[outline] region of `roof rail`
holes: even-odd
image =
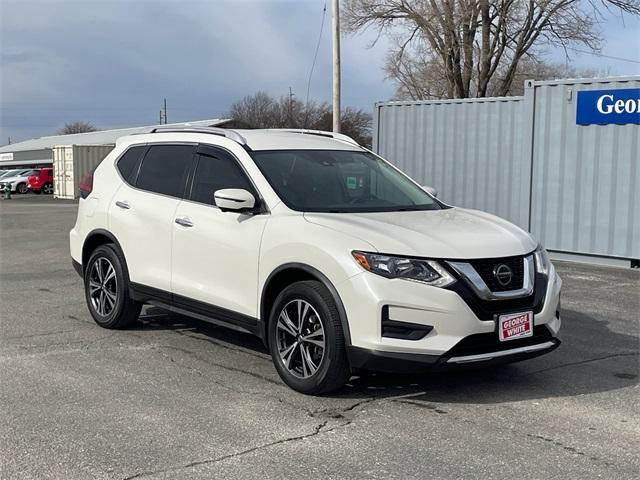
[[[183,127],[179,126],[162,126],[154,127],[147,131],[140,133],[200,133],[211,134],[225,137],[238,143],[244,146],[248,145],[244,137],[234,130],[215,127],[205,127],[189,126],[187,125]]]
[[[343,141],[357,146],[360,146],[355,140],[348,136],[340,133],[319,130],[305,129],[285,129],[268,129],[271,131],[275,131],[295,133],[305,134],[312,135],[321,136]]]

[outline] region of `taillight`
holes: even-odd
[[[93,185],[93,173],[87,173],[82,179],[79,183],[79,188],[81,198],[87,198],[92,191]]]

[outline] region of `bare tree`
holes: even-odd
[[[250,128],[274,128],[281,123],[280,112],[275,100],[265,92],[260,91],[255,94],[246,96],[243,99],[232,104],[229,115],[234,121],[243,123]]]
[[[380,34],[388,33],[395,39],[395,46],[390,54],[387,65],[388,74],[396,80],[407,95],[417,98],[434,96],[450,98],[483,97],[489,94],[490,88],[498,96],[508,95],[519,71],[518,66],[524,60],[540,61],[542,47],[563,47],[567,53],[575,46],[584,46],[596,52],[601,46],[599,23],[605,10],[616,9],[625,14],[640,15],[640,0],[346,0],[345,19],[347,29],[355,31],[371,26],[377,28]]]
[[[66,125],[57,133],[62,135],[82,133],[93,132],[98,130],[94,125],[89,122],[81,121],[75,121],[64,124]]]
[[[443,66],[435,59],[430,59],[422,63],[405,56],[400,63],[388,61],[386,68],[389,76],[396,80],[397,87],[394,98],[400,100],[423,100],[447,98],[446,79]],[[528,55],[519,62],[511,84],[507,91],[502,90],[502,82],[503,74],[500,68],[497,73],[488,83],[486,96],[501,96],[524,95],[524,80],[546,80],[568,78],[582,78],[603,77],[609,75],[609,70],[587,69],[576,68],[564,63],[549,62]]]
[[[320,103],[311,101],[307,104],[287,96],[276,99],[264,92],[259,92],[253,95],[249,95],[233,104],[228,115],[232,120],[231,126],[238,128],[302,128],[331,131],[332,127],[332,110],[329,104],[325,102]],[[367,146],[371,146],[371,115],[363,110],[347,107],[342,112],[342,131],[360,143]]]

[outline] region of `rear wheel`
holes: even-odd
[[[46,183],[42,188],[41,192],[42,191],[45,194],[52,194],[54,189],[53,186],[54,185],[50,183]]]
[[[142,304],[132,300],[129,296],[129,282],[124,259],[118,250],[111,244],[98,246],[90,257],[84,271],[85,295],[89,311],[97,324],[107,329],[120,329],[128,327],[136,321],[141,310]]]
[[[21,183],[17,185],[16,188],[17,193],[22,194],[28,193],[27,192],[27,186],[25,183]]]
[[[318,394],[327,393],[340,388],[347,382],[350,376],[350,370],[346,354],[345,341],[338,311],[330,293],[323,284],[317,281],[302,281],[293,284],[283,290],[277,298],[271,312],[269,326],[269,345],[273,361],[280,376],[286,384],[295,390],[307,394]]]

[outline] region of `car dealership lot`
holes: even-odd
[[[86,308],[80,279],[72,269],[68,252],[68,232],[75,219],[76,203],[25,195],[0,204],[0,478],[299,478],[636,478],[640,473],[640,404],[638,400],[640,271],[557,263],[564,281],[562,346],[547,356],[489,371],[414,376],[380,375],[353,379],[347,388],[329,397],[307,397],[290,390],[280,380],[264,347],[258,339],[153,308],[146,308],[136,329],[109,332],[95,325]]]

